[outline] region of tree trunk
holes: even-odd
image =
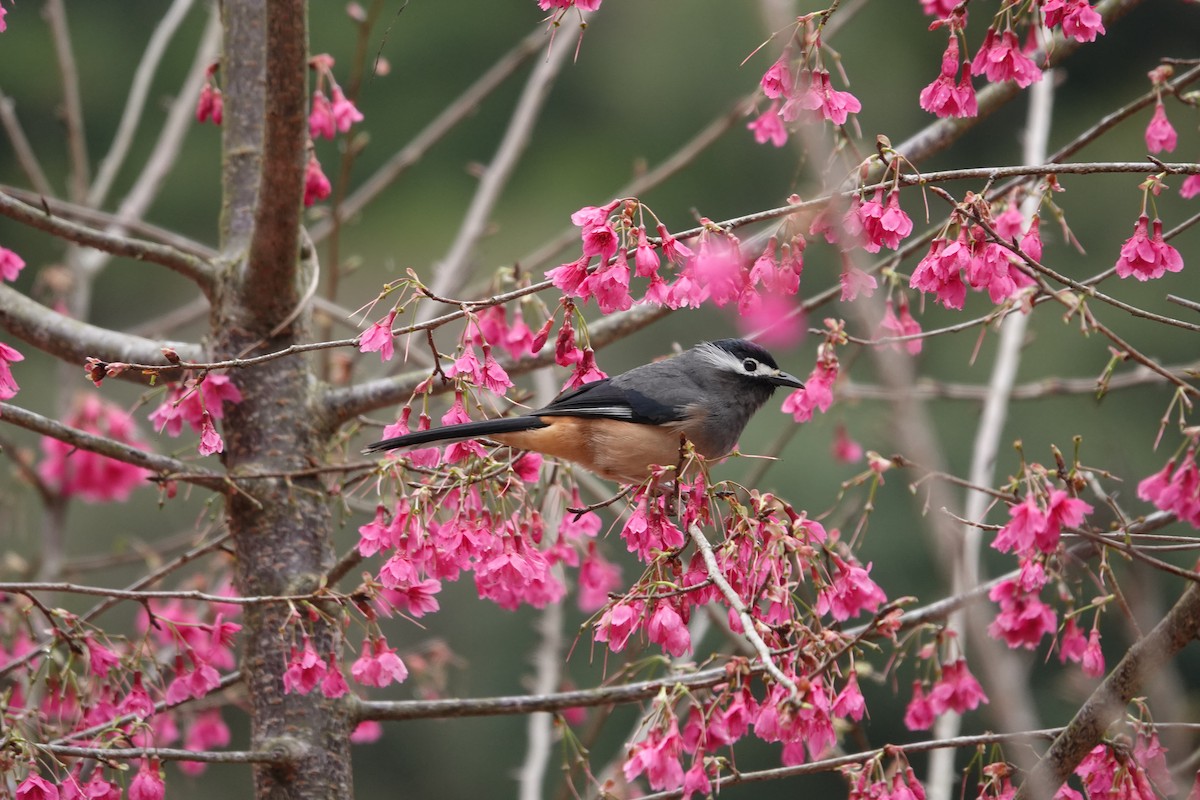
[[[315,258],[301,251],[300,228],[306,148],[307,38],[305,4],[300,0],[226,0],[222,11],[225,40],[222,70],[225,98],[221,249],[225,269],[215,294],[212,317],[215,357],[226,358],[281,349],[306,338],[309,315],[294,313],[315,267]],[[237,555],[237,591],[246,596],[308,593],[315,590],[334,561],[328,500],[320,478],[251,477],[305,469],[321,457],[330,427],[315,409],[318,385],[305,358],[285,358],[230,374],[243,399],[227,409],[225,466],[240,488],[229,493],[227,518]],[[317,690],[307,694],[285,693],[282,681],[296,639],[280,631],[305,631],[320,654],[341,652],[341,635],[336,610],[287,624],[292,608],[278,604],[248,606],[244,618],[242,675],[249,692],[253,749],[278,749],[294,757],[286,767],[255,767],[255,795],[260,798],[343,798],[353,796],[349,746],[351,719],[344,701],[330,700]]]

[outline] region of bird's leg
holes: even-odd
[[[567,507],[567,512],[575,515],[575,522],[584,514],[608,507],[627,496],[634,488],[630,485],[622,488],[622,490],[612,497],[583,507]]]

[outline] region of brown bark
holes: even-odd
[[[225,97],[222,242],[223,272],[211,317],[217,358],[276,350],[306,339],[308,315],[301,315],[275,330],[292,312],[305,278],[300,251],[300,220],[306,138],[307,44],[305,4],[299,0],[227,0],[223,6]],[[285,751],[294,757],[286,766],[255,765],[255,795],[260,798],[343,798],[353,796],[349,742],[352,720],[345,704],[315,691],[307,695],[284,693],[282,681],[293,643],[291,632],[301,630],[287,606],[262,604],[245,610],[242,670],[250,697],[253,749]],[[314,591],[334,560],[328,502],[320,478],[257,479],[229,497],[227,517],[237,556],[236,583],[243,596]],[[320,458],[329,430],[312,399],[317,386],[305,359],[278,359],[231,375],[244,398],[227,412],[225,462],[231,477],[303,469]],[[340,652],[341,633],[330,619],[322,615],[301,623],[320,653]]]

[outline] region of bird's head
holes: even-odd
[[[770,353],[758,344],[744,339],[722,339],[697,345],[696,352],[710,365],[724,374],[746,381],[749,385],[769,387],[772,392],[776,386],[785,386],[796,388],[804,388],[803,382],[787,372],[782,371]]]

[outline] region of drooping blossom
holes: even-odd
[[[763,92],[768,98],[775,99],[791,95],[794,82],[790,66],[786,58],[781,57],[763,75],[760,82]]]
[[[1038,589],[1031,590],[1022,586],[1018,579],[1008,579],[996,585],[989,593],[989,597],[1000,606],[1000,612],[988,628],[989,634],[995,638],[1002,638],[1011,647],[1035,648],[1045,635],[1053,634],[1056,629],[1056,613],[1038,597]]]
[[[787,130],[780,116],[778,102],[772,102],[768,109],[748,123],[746,127],[753,132],[755,141],[760,144],[770,143],[777,147],[782,147],[786,144],[788,135]]]
[[[1171,152],[1175,149],[1177,142],[1177,133],[1167,117],[1164,103],[1159,99],[1156,105],[1152,118],[1145,131],[1145,142],[1150,153],[1158,153],[1164,151]]]
[[[941,304],[950,309],[962,309],[965,300],[966,287],[962,279],[962,274],[970,263],[970,251],[963,235],[953,241],[940,236],[932,241],[928,252],[918,263],[910,279],[910,287],[925,292],[933,293]]]
[[[993,83],[1013,81],[1021,88],[1025,88],[1042,77],[1041,71],[1033,61],[1023,53],[1016,34],[1009,30],[998,33],[995,29],[989,28],[982,46],[971,63],[972,74],[984,76]]]
[[[872,565],[868,564],[865,568],[855,562],[849,562],[832,553],[832,559],[837,571],[830,573],[830,583],[820,590],[817,597],[816,610],[818,614],[830,613],[835,620],[843,621],[859,614],[864,610],[874,612],[887,600],[885,592],[868,576]]]
[[[361,353],[378,352],[382,361],[386,362],[391,360],[394,354],[394,348],[392,328],[397,312],[393,309],[383,318],[375,323],[359,336],[359,349]]]
[[[839,369],[838,359],[830,347],[822,355],[805,381],[805,387],[793,392],[784,400],[781,411],[792,414],[796,422],[808,422],[816,409],[825,412],[831,406],[833,399],[832,387],[838,375]]]
[[[220,433],[216,430],[210,415],[207,411],[203,413],[201,424],[201,438],[198,449],[200,455],[205,456],[223,452],[224,448],[224,443]]]
[[[631,747],[622,769],[628,782],[644,773],[651,788],[657,791],[678,789],[684,781],[684,773],[680,760],[682,752],[682,741],[676,720],[672,718],[666,727],[659,726],[650,730],[646,737]]]
[[[863,235],[863,248],[869,252],[877,254],[882,246],[896,251],[903,239],[910,235],[913,228],[912,219],[899,207],[898,192],[889,192],[883,200],[883,190],[879,188],[871,200],[858,204],[855,209]]]
[[[54,490],[67,497],[78,497],[89,502],[123,501],[138,487],[145,484],[149,472],[142,468],[86,450],[52,437],[46,436],[41,439],[45,457],[38,468],[39,475]],[[115,440],[141,450],[150,449],[139,436],[132,419],[125,411],[93,394],[88,394],[64,420],[68,426]]]
[[[885,304],[885,314],[880,323],[878,335],[885,336],[906,337],[919,335],[922,331],[920,324],[915,320],[911,314],[907,298],[901,295],[899,303],[899,314],[893,307],[893,302],[889,299]],[[922,339],[917,338],[901,342],[890,343],[892,348],[903,350],[913,355],[920,353],[923,345]]]
[[[659,601],[646,624],[646,633],[649,641],[661,645],[666,652],[677,658],[691,651],[691,638],[686,622],[672,603],[665,601]]]
[[[351,674],[358,683],[368,686],[383,687],[393,683],[402,683],[407,679],[409,672],[393,648],[389,647],[385,638],[380,636],[369,641],[364,638],[361,655],[351,666]]]
[[[837,125],[845,125],[849,114],[861,111],[861,103],[852,93],[833,89],[829,74],[825,69],[802,72],[787,101],[779,112],[784,121],[793,122],[800,118],[803,112],[819,112],[819,116]]]
[[[238,403],[242,398],[240,391],[227,375],[209,373],[200,381],[188,380],[171,387],[163,401],[148,417],[157,430],[166,432],[169,436],[176,437],[181,434],[184,421],[196,432],[202,433],[204,413],[209,413],[213,419],[223,419],[225,402]]]
[[[586,556],[580,566],[578,580],[578,604],[581,610],[589,614],[603,607],[608,599],[608,593],[620,585],[621,570],[619,566],[606,560],[597,548],[595,542],[589,542]]]
[[[1180,195],[1186,199],[1190,199],[1200,194],[1200,174],[1187,176],[1182,183],[1180,189]]]
[[[137,774],[130,782],[128,790],[128,800],[163,800],[165,793],[165,784],[156,761],[146,760]]]
[[[11,281],[15,281],[20,272],[25,267],[25,261],[15,252],[7,248],[0,247],[0,279]]]
[[[952,118],[975,117],[978,113],[977,101],[974,88],[971,82],[969,64],[962,63],[961,78],[956,81],[960,66],[958,36],[952,31],[949,36],[948,45],[943,55],[940,75],[920,92],[919,103],[921,108],[941,118]]]
[[[1149,219],[1144,213],[1136,220],[1134,234],[1122,245],[1119,258],[1116,263],[1116,270],[1119,277],[1124,278],[1132,276],[1141,281],[1160,278],[1167,272],[1180,272],[1183,267],[1182,257],[1177,249],[1166,243],[1163,237],[1161,220],[1156,218],[1153,223],[1153,235],[1148,231]]]
[[[317,687],[325,676],[327,669],[326,663],[316,651],[310,639],[305,636],[302,649],[292,648],[290,659],[282,680],[285,693],[307,694]]]
[[[976,708],[982,703],[987,703],[988,699],[981,686],[969,670],[964,660],[959,660],[942,665],[942,674],[929,693],[929,700],[931,708],[936,715],[951,710],[960,714]]]
[[[323,172],[315,155],[310,155],[306,168],[303,203],[306,207],[311,206],[315,203],[328,197],[332,190],[332,185]]]
[[[1042,7],[1047,27],[1061,26],[1064,35],[1081,42],[1093,42],[1099,34],[1103,36],[1106,32],[1101,15],[1092,6],[1087,0],[1044,0]]]
[[[14,348],[0,342],[0,400],[10,399],[18,393],[19,387],[12,375],[10,365],[24,360],[24,356]]]
[[[835,460],[845,463],[855,463],[861,460],[864,453],[862,445],[850,437],[844,425],[839,424],[836,428],[831,450]]]
[[[594,626],[594,640],[598,642],[606,642],[613,652],[621,652],[625,647],[630,637],[641,625],[645,605],[642,600],[623,600],[616,603],[602,614],[600,619]]]
[[[1137,490],[1138,497],[1151,503],[1161,510],[1174,514],[1180,519],[1200,529],[1200,470],[1196,462],[1196,448],[1188,448],[1177,468],[1175,459],[1170,460],[1163,469],[1139,482]]]

